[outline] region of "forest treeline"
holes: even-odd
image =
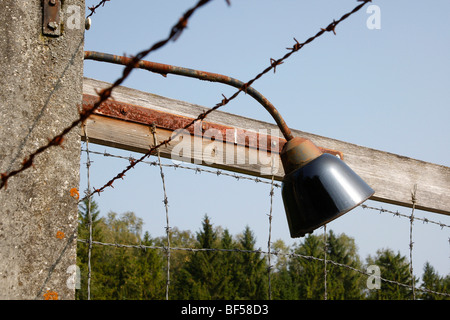
[[[206,214],[197,233],[171,228],[171,247],[192,248],[239,249],[244,251],[196,251],[170,250],[170,267],[169,300],[200,299],[234,300],[241,299],[275,300],[306,299],[324,299],[324,261],[303,258],[309,256],[324,259],[324,236],[309,235],[299,243],[289,247],[281,240],[275,241],[270,250],[294,255],[272,255],[270,273],[267,256],[253,251],[258,250],[254,233],[247,225],[239,235],[231,235],[227,229],[213,224]],[[167,274],[167,253],[163,249],[121,248],[94,244],[91,253],[91,270],[90,291],[91,299],[104,299],[161,300],[166,298]],[[326,259],[352,268],[343,267],[333,263],[327,262],[327,299],[380,299],[401,300],[413,298],[412,289],[382,280],[379,289],[368,289],[368,276],[351,269],[364,270],[371,265],[378,266],[382,278],[409,285],[412,281],[407,257],[388,249],[379,249],[374,256],[368,256],[364,262],[359,257],[354,239],[344,234],[339,234],[329,231],[326,238]],[[127,212],[120,215],[112,212],[101,218],[96,202],[91,202],[92,239],[104,243],[166,247],[167,237],[152,237],[147,231],[142,235],[143,221],[132,212]],[[418,288],[427,289],[437,292],[450,293],[450,275],[440,276],[428,262],[424,266],[422,278],[414,280]],[[79,241],[77,251],[77,262],[81,272],[81,286],[76,292],[76,299],[87,299],[88,267],[88,244]],[[89,224],[86,201],[80,205],[78,239],[89,239]],[[449,297],[416,290],[415,295],[416,299],[432,300],[449,299]]]

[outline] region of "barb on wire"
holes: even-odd
[[[86,19],[91,17],[92,15],[96,13],[96,9],[100,8],[98,7],[103,7],[106,3],[107,2],[111,1],[109,0],[101,0],[97,5],[89,7],[88,8],[90,11],[89,15],[86,18]]]
[[[364,0],[363,3],[357,6],[351,11],[345,14],[339,19],[335,20],[326,27],[321,29],[317,34],[309,38],[304,43],[298,43],[297,40],[293,48],[289,49],[290,51],[281,58],[277,60],[272,59],[270,66],[265,69],[251,80],[241,86],[231,97],[223,99],[212,108],[199,114],[197,118],[194,119],[183,127],[182,129],[186,130],[197,122],[205,119],[209,114],[226,105],[233,100],[243,91],[245,92],[253,83],[278,65],[282,63],[294,53],[299,51],[302,48],[324,34],[325,32],[334,31],[336,26],[347,18],[361,9],[367,2],[371,2],[371,0]],[[133,165],[127,166],[124,170],[109,181],[102,187],[93,191],[99,194],[112,185],[116,180],[120,178],[137,164],[143,161],[153,153],[157,149],[164,145],[170,144],[171,141],[179,136],[183,130],[179,130],[178,132],[167,139],[152,147],[140,158],[135,161]],[[138,60],[131,65],[136,66],[143,57],[141,54]],[[109,92],[109,89],[104,89],[99,93]],[[97,104],[92,108],[94,109],[98,108]]]
[[[90,300],[91,298],[91,280],[92,268],[91,263],[92,247],[92,243],[93,237],[92,239],[93,226],[91,208],[91,197],[92,196],[88,195],[87,211],[88,215],[89,238],[88,247],[88,272],[87,295],[87,299]],[[89,139],[86,126],[84,126],[85,139],[86,147],[86,156],[87,186],[88,193],[90,189],[90,170],[91,164],[89,148]]]
[[[158,161],[162,183],[163,190],[165,211],[166,217],[166,225],[167,247],[167,260],[166,283],[166,300],[169,300],[170,274],[170,246],[171,248],[170,235],[169,215],[168,208],[168,200],[166,190],[165,177],[163,172],[163,168],[161,164],[161,159],[159,150],[158,148],[157,155]],[[156,125],[152,123],[151,129],[152,137],[153,135],[154,145],[158,144],[157,143],[156,130]]]
[[[403,217],[409,219],[411,219],[410,215],[406,215],[401,213],[398,211],[393,211],[382,208],[379,208],[363,204],[362,203],[361,208],[366,209],[377,211],[380,213],[390,213],[394,215],[394,216]],[[438,225],[443,229],[445,227],[450,228],[450,225],[447,225],[441,222],[434,221],[427,218],[414,217],[414,220],[419,220],[424,222],[422,223],[430,223]]]
[[[82,110],[78,119],[72,122],[72,124],[64,129],[60,134],[49,140],[48,144],[41,147],[31,154],[22,162],[22,166],[18,169],[7,173],[0,173],[0,190],[4,187],[6,188],[9,178],[33,166],[34,158],[48,149],[53,146],[61,146],[64,140],[64,136],[74,128],[78,126],[82,123],[99,108],[101,104],[110,98],[114,89],[122,84],[126,80],[138,63],[150,53],[164,46],[169,42],[178,38],[187,26],[188,20],[194,13],[196,10],[210,2],[212,0],[200,0],[197,4],[186,12],[172,28],[167,38],[155,43],[149,48],[138,53],[131,61],[124,69],[121,77],[115,81],[112,85],[98,92],[99,100],[89,109]],[[98,191],[102,192],[103,188]],[[111,182],[108,186],[112,186]],[[124,177],[123,176],[117,177],[118,178]]]
[[[414,185],[414,188],[411,194],[412,208],[411,214],[410,217],[410,242],[409,246],[410,260],[410,273],[412,284],[412,288],[413,300],[416,300],[415,289],[414,291],[415,283],[415,282],[413,270],[413,262],[412,258],[413,254],[413,231],[414,213],[417,197],[416,199],[417,185]]]
[[[244,180],[252,181],[256,183],[262,183],[272,185],[276,188],[281,188],[281,184],[267,180],[263,180],[249,176],[245,175],[241,175],[236,173],[231,173],[217,169],[215,170],[203,168],[195,166],[191,166],[179,164],[167,164],[161,163],[161,166],[164,167],[173,168],[174,170],[178,169],[189,170],[194,171],[196,174],[204,172],[209,174],[225,176],[233,178],[237,180],[237,181]],[[100,155],[105,157],[109,157],[126,160],[130,163],[134,163],[136,160],[132,157],[128,157],[117,155],[112,154],[107,152],[101,152],[90,150],[90,154]],[[145,161],[145,160],[141,163],[153,166],[157,166],[159,165],[157,161]],[[86,152],[86,150],[82,148],[81,152]]]
[[[270,207],[268,217],[269,222],[268,239],[268,256],[267,254],[268,260],[268,293],[269,299],[270,301],[272,297],[271,292],[272,294],[271,285],[271,273],[272,269],[271,260],[271,243],[272,225],[272,221],[273,215],[272,217],[273,208],[274,186],[273,162],[274,162],[272,157],[272,171],[271,169],[272,177],[271,181],[270,198]]]

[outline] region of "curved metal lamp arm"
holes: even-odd
[[[224,75],[202,71],[153,62],[141,60],[136,67],[142,69],[161,74],[165,76],[168,74],[172,74],[184,76],[206,81],[217,82],[229,85],[239,89],[245,86],[245,83],[241,81]],[[294,138],[290,130],[276,108],[260,93],[252,87],[247,87],[245,92],[251,96],[256,100],[270,113],[280,129],[287,142],[288,141]],[[84,55],[84,59],[93,60],[117,64],[126,65],[132,62],[131,58],[92,51],[85,51]]]

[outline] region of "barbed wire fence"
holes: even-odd
[[[168,201],[163,170],[163,166],[178,168],[189,170],[195,170],[196,173],[201,172],[232,177],[238,180],[243,179],[270,184],[270,209],[268,215],[269,227],[267,253],[259,250],[252,252],[266,254],[268,262],[268,278],[269,290],[268,295],[271,300],[271,269],[272,271],[271,258],[272,255],[286,254],[287,253],[271,252],[271,235],[274,187],[280,187],[279,184],[274,183],[274,175],[270,182],[263,179],[251,177],[225,172],[222,170],[214,170],[197,167],[184,166],[177,164],[169,165],[161,163],[159,151],[160,146],[169,142],[173,137],[157,145],[154,126],[152,132],[154,140],[154,147],[157,151],[158,163],[163,187],[166,218],[167,247],[159,248],[154,249],[163,249],[167,254],[167,278],[166,299],[168,299],[168,295],[170,280],[169,270],[170,266],[170,250],[206,251],[249,252],[244,250],[177,248],[170,248],[170,230],[168,212]],[[244,91],[265,74],[272,70],[276,73],[276,67],[280,65],[294,53],[298,51],[305,45],[315,40],[326,32],[332,32],[336,34],[336,26],[341,22],[360,10],[367,3],[372,0],[358,0],[361,4],[357,6],[351,11],[345,14],[339,20],[333,20],[326,28],[322,28],[317,34],[309,38],[305,42],[299,43],[294,37],[295,43],[292,48],[288,48],[289,52],[280,59],[270,59],[270,66],[265,69],[252,79],[243,85],[235,94],[228,98],[223,95],[223,100],[211,109],[199,115],[192,123],[188,124],[185,128],[190,126],[199,120],[203,120],[208,114],[219,108],[224,106],[239,95],[240,92]],[[381,280],[406,287],[412,290],[413,299],[416,300],[416,290],[447,296],[450,296],[448,293],[441,293],[425,289],[417,289],[415,286],[415,280],[413,268],[413,230],[414,220],[421,220],[425,223],[431,223],[439,225],[441,229],[450,227],[442,223],[423,218],[416,218],[414,215],[416,200],[416,185],[411,193],[412,210],[410,215],[401,214],[399,211],[394,212],[381,208],[372,207],[362,204],[361,208],[381,212],[389,212],[397,216],[408,218],[410,222],[409,240],[409,260],[411,281],[410,285],[396,282],[388,279],[380,278]],[[323,259],[315,257],[301,256],[302,258],[314,260],[323,261],[324,265],[324,299],[327,300],[327,262],[339,266],[347,268],[366,275],[370,275],[365,272],[327,259],[327,230],[326,225],[323,227],[324,255]],[[152,147],[149,152],[137,161],[134,159],[128,159],[133,166],[140,162],[144,162],[151,165],[156,165],[156,162],[147,162],[143,160],[154,151]],[[106,187],[112,186],[112,182],[117,178],[123,178],[124,171],[111,180],[100,189],[93,190],[98,194]],[[95,13],[95,9],[104,5],[107,0],[103,0],[97,6],[90,8],[91,12],[90,16]],[[104,156],[121,157],[109,154],[103,153]],[[290,253],[290,257],[300,255],[294,255]],[[230,5],[230,1],[226,0],[227,4]],[[122,245],[114,245],[117,247],[122,247]],[[200,1],[196,8],[199,8]],[[113,245],[107,244],[103,243],[103,245]],[[130,170],[129,166],[126,170]]]
[[[157,141],[153,130],[154,145],[138,159],[126,158],[108,153],[102,153],[90,150],[87,130],[85,126],[85,142],[86,164],[88,187],[85,197],[79,201],[88,200],[88,219],[89,235],[88,239],[78,239],[79,243],[88,244],[88,299],[91,299],[91,255],[93,245],[108,246],[123,249],[130,248],[160,250],[166,253],[166,262],[167,266],[165,298],[169,300],[170,278],[170,252],[176,251],[200,252],[205,251],[255,253],[266,256],[268,263],[267,273],[269,284],[269,300],[272,296],[271,287],[272,256],[283,256],[289,258],[298,258],[310,261],[318,261],[324,264],[324,299],[327,299],[327,265],[332,265],[348,269],[367,276],[373,275],[362,270],[328,259],[326,255],[326,226],[324,230],[324,258],[298,254],[299,253],[273,251],[271,245],[272,218],[274,189],[281,186],[274,181],[273,175],[271,180],[251,177],[223,171],[177,164],[162,164],[159,153],[159,148],[165,145],[175,138],[175,136],[163,141]],[[270,189],[269,194],[270,198],[268,213],[269,226],[267,251],[261,250],[226,249],[208,248],[185,248],[171,246],[170,240],[169,205],[163,169],[167,167],[178,169],[192,170],[196,173],[204,173],[241,180],[248,180],[269,185]],[[159,168],[164,197],[163,201],[165,208],[167,246],[155,246],[135,245],[119,243],[103,243],[93,239],[92,229],[91,200],[94,194],[98,195],[107,188],[111,187],[116,180],[124,178],[125,174],[139,163],[143,163]],[[139,62],[151,52],[156,50],[177,39],[186,27],[190,18],[196,10],[210,2],[212,0],[199,0],[197,4],[187,11],[172,28],[168,37],[154,44],[149,48],[132,57],[132,61],[124,69],[121,77],[114,82],[111,86],[98,92],[99,100],[91,109],[80,112],[80,117],[69,126],[63,130],[45,145],[41,147],[24,159],[20,168],[9,172],[0,173],[0,189],[7,187],[8,180],[19,173],[33,166],[34,158],[53,146],[61,146],[67,133],[82,124],[100,107],[102,103],[111,98],[113,90],[122,84]],[[336,33],[336,26],[361,9],[370,0],[360,1],[360,4],[337,20],[333,21],[314,35],[301,43],[294,38],[295,42],[285,55],[278,59],[270,59],[270,65],[246,83],[228,98],[224,96],[222,100],[210,109],[202,113],[184,128],[185,129],[204,119],[212,112],[226,105],[255,82],[270,71],[276,71],[276,67],[282,64],[292,55],[327,32]],[[90,184],[91,154],[101,155],[129,161],[128,166],[100,188],[92,189]],[[415,287],[412,264],[413,258],[413,223],[417,220],[438,225],[442,228],[450,228],[446,224],[414,216],[415,202],[415,192],[412,192],[412,210],[410,215],[394,212],[379,208],[362,205],[361,207],[373,212],[392,213],[396,216],[408,218],[410,222],[410,270],[412,282],[408,284],[380,277],[380,280],[411,289],[413,293],[413,299],[416,299],[415,291],[420,291],[450,297],[449,293],[434,291]],[[110,0],[102,0],[96,5],[89,8],[91,12],[88,17],[92,16],[98,8],[102,7]],[[146,159],[157,154],[157,161],[146,161]]]
[[[275,194],[275,189],[280,189],[281,185],[275,182],[273,178],[265,178],[253,177],[231,173],[218,169],[211,169],[190,164],[170,163],[162,163],[159,157],[154,161],[143,161],[142,163],[150,167],[161,170],[161,168],[190,171],[196,175],[202,173],[225,179],[232,179],[236,181],[251,181],[255,183],[267,185],[269,190],[268,211],[268,241],[266,250],[255,250],[212,248],[180,247],[170,246],[170,236],[168,223],[165,227],[167,246],[153,246],[119,243],[111,243],[85,239],[77,239],[80,244],[112,247],[119,249],[126,249],[157,250],[163,252],[168,258],[166,262],[166,268],[170,268],[170,251],[180,251],[193,253],[198,252],[251,253],[258,254],[266,257],[267,263],[268,291],[267,296],[272,300],[271,274],[273,269],[272,258],[284,257],[288,259],[302,259],[313,262],[319,262],[323,264],[323,280],[324,286],[323,299],[328,300],[328,266],[330,265],[349,270],[365,276],[375,278],[374,274],[347,264],[335,261],[327,257],[327,226],[323,226],[323,257],[300,254],[296,252],[286,252],[274,250],[271,239],[272,234],[273,201]],[[449,292],[440,292],[416,286],[412,265],[413,249],[413,238],[412,233],[414,221],[421,221],[425,224],[437,226],[441,231],[448,230],[450,225],[441,222],[414,216],[415,209],[414,205],[415,195],[414,188],[411,201],[413,205],[410,215],[404,213],[364,204],[359,207],[373,214],[392,214],[392,218],[397,217],[403,218],[409,222],[409,270],[411,274],[411,283],[405,283],[379,276],[379,281],[391,284],[411,290],[413,300],[417,300],[416,291],[432,294],[446,298],[450,296]],[[94,151],[86,148],[82,149],[88,160],[93,155],[106,158],[111,158],[123,161],[132,162],[136,160],[132,157],[128,157],[107,152]],[[170,272],[166,273],[166,300],[170,298],[169,294]],[[169,202],[164,190],[162,203],[166,209]],[[166,191],[166,180],[161,176],[161,183]]]
[[[89,239],[78,239],[79,242],[88,244],[90,253],[93,244],[97,245],[112,246],[116,248],[131,248],[160,250],[165,251],[167,266],[165,299],[169,299],[170,277],[170,252],[176,250],[193,252],[208,251],[251,253],[258,253],[266,256],[268,263],[267,273],[268,277],[268,298],[272,298],[271,286],[272,256],[285,256],[291,258],[295,257],[313,261],[321,261],[324,265],[324,299],[327,300],[327,263],[344,268],[369,276],[365,271],[327,259],[327,235],[326,224],[324,228],[324,258],[281,252],[271,252],[271,234],[274,188],[281,185],[274,183],[274,175],[270,182],[265,179],[245,176],[218,170],[214,170],[177,164],[162,164],[159,151],[160,147],[170,142],[175,136],[158,143],[155,133],[155,128],[151,127],[151,131],[154,141],[154,146],[139,159],[128,158],[129,166],[105,184],[101,188],[92,190],[88,189],[86,196],[90,199],[95,193],[99,194],[107,188],[112,186],[117,179],[123,179],[125,173],[133,168],[139,163],[145,163],[159,168],[163,191],[166,220],[166,236],[167,246],[164,247],[106,243],[99,242],[92,239],[92,218],[89,212]],[[267,251],[253,250],[202,248],[184,248],[172,247],[170,243],[170,231],[168,207],[169,203],[166,190],[166,183],[162,167],[170,167],[188,170],[194,170],[196,174],[203,172],[219,176],[232,177],[238,180],[251,180],[257,183],[262,182],[270,185],[270,206],[268,215],[269,225]],[[313,41],[327,32],[332,32],[336,34],[336,28],[338,24],[360,10],[368,1],[363,2],[337,20],[333,20],[326,28],[322,28],[317,34],[300,43],[294,38],[295,42],[292,48],[288,48],[289,52],[279,59],[270,59],[270,66],[265,69],[245,84],[229,98],[223,96],[223,100],[210,109],[204,112],[184,128],[185,129],[206,118],[208,114],[224,106],[237,97],[242,91],[246,91],[253,83],[271,70],[276,71],[276,67],[280,65],[294,53],[300,50],[305,45]],[[171,40],[176,40],[186,26],[189,17],[199,8],[210,1],[198,1],[196,6],[189,10],[172,29],[170,35],[166,40],[154,45],[149,49],[140,53],[134,57],[132,63],[126,66],[122,78],[118,79],[110,88],[99,92],[100,100],[93,108],[81,116],[80,120],[84,121],[91,114],[105,101],[110,97],[113,89],[122,83],[139,61],[156,48],[164,45]],[[450,294],[415,287],[412,263],[413,255],[413,221],[420,218],[414,218],[415,198],[415,191],[412,191],[412,210],[410,216],[397,212],[393,212],[395,216],[407,217],[410,221],[410,239],[409,248],[411,283],[407,284],[401,283],[380,277],[380,280],[411,289],[413,294],[413,299],[417,299],[414,291],[418,290],[439,295],[450,296]],[[95,10],[104,5],[108,0],[102,0],[95,6],[90,7],[89,17],[95,14]],[[364,209],[381,212],[389,212],[388,210],[362,205]],[[90,162],[88,143],[88,139],[86,139],[87,169],[89,173]],[[443,228],[448,226],[444,224],[426,219],[421,219],[425,222],[437,224]],[[144,161],[149,157],[155,154],[155,150],[157,154],[157,161]],[[105,153],[102,156],[125,159],[123,157]],[[2,174],[2,180],[5,184],[8,177]],[[89,275],[88,288],[90,285],[90,260],[89,263]],[[227,0],[227,4],[231,3]]]

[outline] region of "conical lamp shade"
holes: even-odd
[[[333,220],[354,208],[366,200],[374,194],[374,190],[367,185],[361,178],[342,161],[335,156],[325,153],[305,165],[285,175],[282,185],[282,195],[290,231],[292,238],[301,237],[308,233]]]

